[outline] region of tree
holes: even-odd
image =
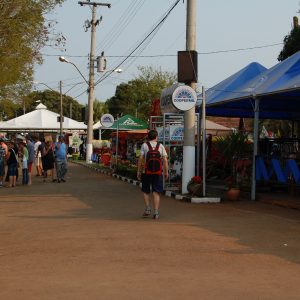
[[[284,44],[283,48],[278,57],[278,61],[282,61],[284,60],[295,53],[300,50],[300,27],[298,26],[297,26],[293,28],[289,35],[285,36],[284,40]]]
[[[52,26],[50,21],[46,23],[46,14],[52,10],[57,4],[61,4],[65,0],[20,0],[16,1],[0,1],[0,67],[1,71],[0,84],[0,99],[14,99],[30,90],[33,73],[35,63],[42,63],[42,58],[40,54],[40,49],[47,44],[50,38]]]
[[[105,102],[102,102],[96,99],[94,102],[93,106],[94,112],[93,120],[96,122],[100,120],[102,115],[108,112],[108,110],[107,106]]]
[[[289,34],[285,36],[284,41],[283,49],[281,51],[278,57],[278,61],[282,61],[286,59],[300,50],[300,27],[298,23],[298,18],[294,16],[294,24],[293,28]],[[279,126],[284,133],[285,135],[288,128],[292,128],[293,126],[291,122],[292,121],[281,121]],[[296,130],[297,132],[297,136],[300,137],[300,122],[297,122]]]
[[[25,102],[26,112],[34,110],[39,101],[46,106],[48,110],[55,112],[60,114],[60,94],[61,93],[49,90],[39,91],[32,92],[23,98],[24,104]],[[72,119],[79,121],[81,121],[81,113],[83,105],[71,97],[63,95],[63,115],[67,117],[71,117],[72,112]]]
[[[162,89],[173,84],[176,80],[176,74],[168,72],[163,72],[161,69],[157,70],[150,66],[146,67],[138,66],[139,73],[137,78],[127,83],[123,83],[117,86],[115,96],[107,100],[107,106],[110,113],[115,116],[123,114],[132,114],[143,120],[147,121],[149,118],[149,113],[151,106],[152,100],[160,97]]]

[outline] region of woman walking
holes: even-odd
[[[52,181],[55,181],[54,176],[54,156],[53,143],[49,141],[47,141],[44,145],[42,155],[42,161],[44,177],[44,182],[46,182],[46,181],[48,170],[50,170],[52,179]]]
[[[6,157],[8,169],[9,184],[8,187],[15,187],[16,185],[16,180],[18,165],[17,155],[15,152],[14,147],[14,143],[10,142],[8,144],[8,152]]]

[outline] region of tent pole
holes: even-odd
[[[197,115],[197,162],[196,175],[199,176],[200,176],[200,162],[201,150],[200,146],[201,142],[201,117],[200,119],[201,114],[199,110],[199,113]]]
[[[255,102],[254,117],[254,123],[253,142],[253,154],[252,173],[251,193],[251,200],[255,200],[256,198],[256,158],[258,151],[258,141],[259,121],[259,99],[255,97],[254,98]]]
[[[118,118],[117,120],[117,126],[116,141],[116,168],[117,170],[118,162],[118,146],[119,142],[118,144],[119,140],[119,133]]]
[[[203,197],[206,197],[206,100],[205,89],[203,85],[202,90],[202,177],[203,175],[202,181],[203,193]]]

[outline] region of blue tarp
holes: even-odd
[[[220,93],[216,96],[212,93],[207,92],[207,115],[235,117],[254,117],[254,97],[260,98],[260,105],[259,110],[261,119],[279,119],[300,120],[300,51],[287,59],[277,64],[273,67],[264,71],[250,80],[245,81],[244,83],[230,90],[223,88],[227,92]],[[216,90],[221,83],[210,89]],[[230,79],[229,78],[222,82]]]

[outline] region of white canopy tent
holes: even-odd
[[[60,127],[60,123],[58,120],[59,114],[48,110],[46,106],[40,103],[34,111],[28,113],[18,117],[5,122],[0,122],[0,131],[39,131],[48,132],[59,131]],[[79,122],[64,116],[63,125],[63,130],[68,131],[77,130],[87,130],[87,126],[83,122]]]

